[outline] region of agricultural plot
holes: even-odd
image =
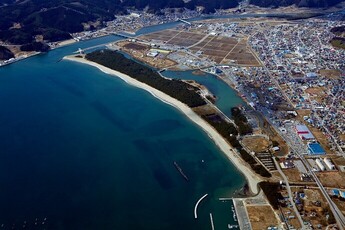
[[[238,41],[238,40],[234,38],[211,35],[204,34],[179,30],[165,30],[163,31],[157,32],[145,35],[140,37],[141,39],[155,41],[159,41],[163,42],[167,44],[179,46],[187,48],[193,53],[209,59],[214,61],[219,64],[229,64],[245,66],[260,66],[260,64],[251,50],[247,45],[247,40],[242,40]]]

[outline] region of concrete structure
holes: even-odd
[[[320,159],[316,159],[316,161],[315,161],[317,165],[321,171],[325,171],[326,169],[324,165],[322,163]]]
[[[295,128],[297,133],[302,140],[310,140],[315,139],[315,138],[306,125],[296,125]]]
[[[336,169],[335,166],[329,158],[324,158],[323,160],[327,167],[331,170],[335,170]]]

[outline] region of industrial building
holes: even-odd
[[[325,155],[326,153],[325,151],[319,143],[309,143],[308,146],[309,154],[314,155]]]
[[[335,166],[332,162],[330,158],[324,158],[323,160],[326,165],[327,166],[329,170],[336,170]]]
[[[315,138],[306,125],[296,125],[295,128],[297,133],[302,140],[311,140],[315,139]]]
[[[326,169],[321,160],[320,159],[316,159],[315,162],[318,167],[319,167],[320,171],[325,171]]]

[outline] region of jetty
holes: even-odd
[[[208,194],[206,194],[200,198],[197,202],[194,208],[194,216],[196,220],[197,218],[197,209],[199,204],[202,200],[208,196]]]
[[[210,217],[211,227],[212,230],[215,230],[213,219],[212,213],[210,213]]]

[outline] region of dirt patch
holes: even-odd
[[[301,182],[301,178],[299,170],[296,168],[293,168],[289,169],[284,169],[283,171],[284,173],[287,177],[290,182]]]
[[[206,105],[202,105],[204,106],[195,107],[191,109],[196,113],[201,116],[202,115],[209,115],[218,113],[217,110],[215,110],[212,106]]]
[[[302,121],[303,121],[303,117],[306,116],[310,116],[311,111],[309,110],[298,110],[297,112],[299,120]]]
[[[344,181],[345,176],[345,172],[322,172],[317,175],[321,182],[325,187],[341,188],[345,188],[345,179]]]
[[[339,79],[341,75],[341,72],[338,70],[332,69],[328,70],[324,69],[322,70],[320,70],[319,73],[320,75],[330,79]]]
[[[263,137],[259,136],[248,136],[243,139],[242,142],[246,148],[247,147],[250,151],[252,151],[256,153],[265,152],[267,151],[269,146],[270,146],[270,141]]]
[[[345,216],[345,201],[341,200],[338,198],[332,198],[332,199],[340,210],[341,210],[341,211]]]
[[[336,165],[340,165],[345,166],[345,159],[342,157],[338,157],[336,158],[332,158],[332,160]]]
[[[345,141],[345,134],[340,134],[339,137],[341,141]]]
[[[135,43],[128,43],[124,45],[124,48],[128,49],[139,50],[145,50],[149,49],[149,46],[141,44]]]
[[[278,226],[278,221],[274,212],[270,205],[262,205],[260,206],[246,206],[249,217],[251,224],[253,230],[259,230],[266,229],[271,226]]]
[[[245,66],[260,66],[257,60],[255,55],[252,51],[247,44],[247,39],[243,39],[238,42],[238,39],[220,36],[209,35],[209,36],[205,38],[206,34],[207,35],[204,31],[203,33],[193,31],[175,30],[170,29],[145,35],[139,38],[146,40],[159,41],[169,44],[183,47],[187,47],[191,46],[190,50],[196,53],[202,53],[202,56],[210,59],[220,64],[226,64],[233,63]],[[199,44],[198,42],[202,40]]]
[[[311,87],[305,90],[308,94],[310,94],[311,99],[313,99],[317,101],[318,103],[322,103],[322,102],[324,99],[326,95],[325,90],[326,92],[326,88],[324,87]]]
[[[305,195],[303,208],[303,212],[302,212],[307,220],[310,221],[313,226],[322,225],[323,227],[322,229],[327,226],[327,221],[325,215],[325,211],[326,213],[329,209],[328,204],[325,199],[321,193],[318,189],[305,189],[304,191]]]
[[[202,76],[206,75],[206,73],[202,71],[198,70],[196,70],[192,72],[193,75]]]
[[[147,45],[140,43],[136,42],[120,41],[115,44],[120,48],[121,51],[125,52],[134,58],[151,66],[155,68],[160,69],[171,67],[177,65],[177,63],[171,59],[167,58],[167,53],[165,52],[159,52],[157,56],[153,57],[148,55],[149,50],[151,47]]]

